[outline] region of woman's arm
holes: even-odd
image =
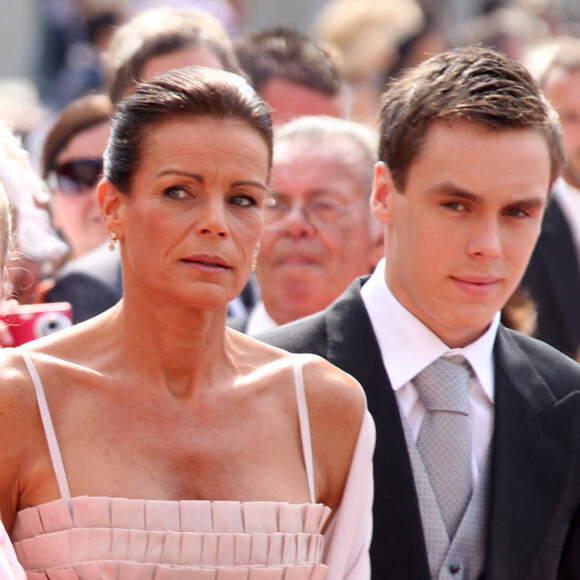
[[[372,534],[373,477],[372,464],[375,440],[375,425],[366,407],[366,398],[361,386],[354,378],[325,361],[311,359],[305,366],[305,380],[311,426],[314,457],[317,474],[317,493],[319,500],[333,508],[333,516],[325,535],[324,563],[330,568],[327,580],[368,580],[370,576],[369,548]]]
[[[333,518],[325,534],[325,548],[323,562],[330,567],[326,580],[370,580],[370,563],[369,550],[372,534],[373,475],[372,462],[375,440],[375,425],[370,413],[366,411],[340,505]]]
[[[38,455],[38,448],[44,450],[45,441],[42,437],[35,446],[30,443],[37,439],[40,420],[34,390],[20,354],[16,349],[0,349],[0,506],[1,518],[6,530],[11,531],[15,515],[20,506],[21,495],[25,489],[28,494],[34,491],[34,482],[29,479],[30,467],[34,465]]]

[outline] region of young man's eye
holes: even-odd
[[[518,208],[511,208],[506,210],[506,215],[513,217],[519,218],[520,217],[525,217],[529,215],[530,214],[526,211],[522,209]]]
[[[455,201],[450,201],[452,202],[447,202],[442,205],[447,208],[456,211],[460,211],[465,210],[466,206],[463,202]]]

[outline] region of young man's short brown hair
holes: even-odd
[[[435,121],[453,122],[460,119],[476,122],[495,130],[520,129],[536,129],[543,134],[549,149],[552,168],[552,183],[558,175],[564,158],[561,130],[557,115],[525,67],[493,49],[469,47],[441,52],[408,71],[389,86],[383,96],[380,123],[379,159],[388,166],[397,188],[404,190],[409,168],[420,152],[428,130]]]

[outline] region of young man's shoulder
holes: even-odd
[[[506,366],[510,369],[512,357],[517,357],[512,360],[520,360],[523,356],[533,370],[540,376],[557,396],[565,396],[572,391],[580,391],[580,363],[571,358],[544,342],[509,329],[503,328],[499,331],[498,340],[503,342],[504,359]]]
[[[307,352],[322,356],[323,347],[326,343],[326,334],[325,311],[317,313],[281,326],[273,330],[256,334],[255,338],[270,345],[287,350],[291,352]]]
[[[333,321],[334,330],[337,331],[337,320],[341,321],[340,326],[349,330],[354,319],[366,319],[367,316],[360,292],[363,284],[368,280],[368,276],[356,278],[349,287],[332,303],[324,310],[283,325],[271,331],[256,334],[255,338],[267,343],[292,352],[308,352],[324,356],[328,338],[327,333],[329,318]]]

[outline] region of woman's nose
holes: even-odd
[[[221,237],[225,237],[228,233],[228,228],[226,210],[222,200],[209,200],[200,207],[200,215],[197,229],[200,234],[207,235],[212,235]]]

